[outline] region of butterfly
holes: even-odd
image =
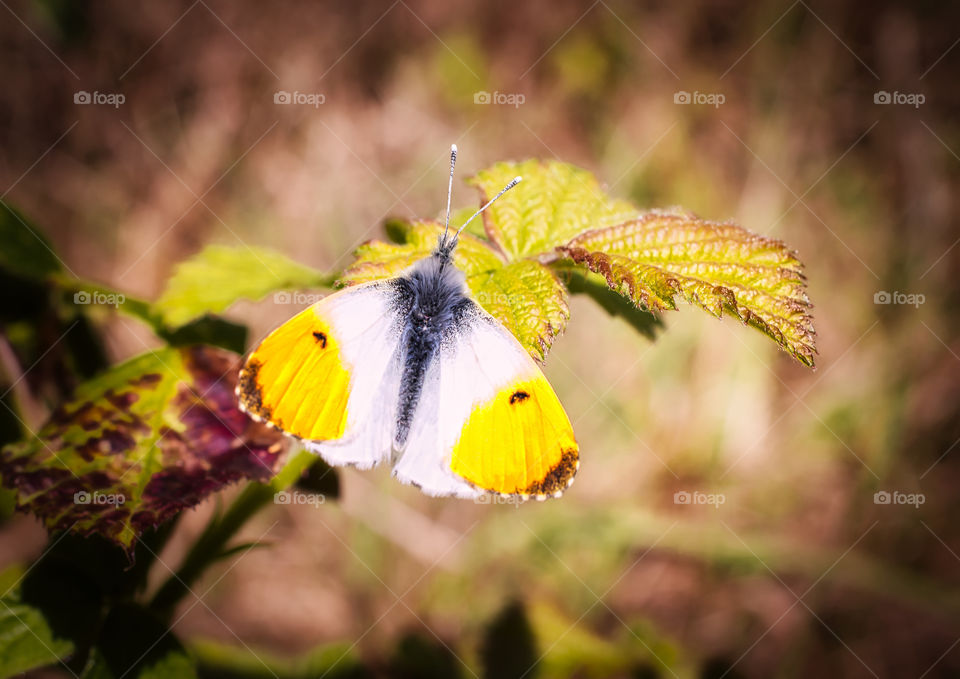
[[[347,287],[318,301],[270,333],[246,359],[239,376],[236,396],[246,414],[301,440],[302,444],[334,466],[350,465],[364,470],[389,461],[394,477],[431,495],[478,499],[494,494],[521,499],[559,497],[572,482],[579,467],[579,450],[571,424],[555,392],[535,362],[509,330],[473,300],[463,274],[451,259],[460,235],[469,222],[522,179],[518,176],[449,237],[450,204],[457,147],[452,145],[445,228],[434,251],[396,277]]]

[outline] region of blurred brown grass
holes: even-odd
[[[499,159],[558,158],[591,169],[613,193],[647,207],[680,206],[786,240],[805,260],[821,350],[815,373],[796,365],[757,332],[686,309],[666,317],[667,330],[652,344],[579,298],[568,331],[554,348],[546,369],[577,428],[584,463],[577,482],[563,500],[518,510],[428,499],[391,481],[387,472],[343,473],[344,501],[322,507],[278,507],[248,526],[245,536],[271,542],[202,582],[205,606],[185,606],[178,633],[289,653],[344,640],[376,658],[408,629],[441,639],[473,664],[486,622],[517,598],[561,621],[539,651],[557,654],[568,626],[639,649],[653,637],[676,647],[694,672],[749,676],[947,676],[960,671],[956,499],[960,429],[960,343],[957,331],[958,113],[956,8],[947,5],[660,3],[354,3],[348,7],[301,3],[11,2],[2,29],[4,87],[0,88],[0,189],[43,228],[73,272],[154,299],[177,262],[210,242],[271,246],[320,269],[342,269],[357,243],[380,236],[385,216],[435,216],[442,209],[447,147],[461,146],[460,178]],[[107,320],[109,348],[117,359],[142,351],[150,333],[130,320]],[[41,529],[23,518],[3,526],[0,537],[10,560],[35,554]],[[231,312],[260,336],[291,312],[288,307],[250,303]],[[210,507],[191,514],[163,559],[173,565]],[[74,105],[75,91],[124,93],[122,107]],[[675,505],[675,491],[725,494],[720,508]],[[923,506],[876,505],[874,492],[924,493]],[[324,94],[318,107],[273,104],[279,90]],[[720,107],[674,104],[677,91],[724,94]],[[920,307],[874,304],[877,291],[924,294]],[[874,104],[880,91],[925,94],[920,107]],[[474,104],[479,91],[524,95],[518,107]],[[476,196],[459,182],[454,202],[471,205]]]

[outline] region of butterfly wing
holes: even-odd
[[[387,458],[391,448],[392,418],[381,413],[395,413],[401,366],[398,347],[403,321],[403,312],[394,287],[389,280],[353,286],[328,296],[295,316],[268,335],[247,359],[241,372],[237,392],[242,409],[251,415],[303,440],[306,447],[321,454],[330,464],[347,464],[368,468]]]
[[[511,333],[500,323],[471,301],[444,340],[426,374],[421,398],[403,451],[394,465],[394,475],[404,482],[415,484],[429,494],[476,498],[485,491],[511,495],[543,497],[560,494],[570,485],[579,466],[578,449],[570,422],[546,377]]]

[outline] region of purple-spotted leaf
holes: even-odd
[[[481,202],[485,202],[494,196],[511,180],[518,175],[523,177],[522,182],[505,194],[484,213],[484,224],[487,236],[509,259],[518,259],[548,252],[587,230],[618,224],[638,216],[641,212],[629,202],[613,199],[606,195],[592,174],[587,171],[562,162],[528,160],[520,163],[500,162],[480,172],[468,181],[481,191]]]
[[[566,290],[550,269],[532,259],[507,262],[483,239],[463,233],[454,254],[454,263],[465,274],[467,284],[477,302],[507,327],[535,359],[543,361],[556,336],[565,328],[569,315]],[[376,241],[368,242],[357,249],[355,262],[342,274],[341,283],[349,285],[396,276],[420,259],[429,256],[436,247],[443,225],[432,221],[419,221],[408,224],[392,223],[393,233],[405,242],[399,245]]]
[[[652,310],[676,309],[673,296],[677,295],[718,317],[725,311],[764,332],[802,363],[812,366],[815,352],[815,335],[800,261],[782,242],[753,234],[734,224],[709,222],[691,215],[675,213],[650,213],[623,223],[582,233],[557,249],[560,255],[604,277],[611,288],[621,293],[639,307]]]
[[[42,518],[50,530],[72,530],[83,534],[98,533],[129,549],[144,530],[160,524],[228,484],[246,479],[265,480],[274,475],[286,444],[278,434],[248,419],[237,407],[234,394],[240,357],[224,350],[198,346],[180,349],[166,348],[142,354],[79,386],[72,400],[58,408],[36,437],[0,450],[0,479],[16,491],[18,506]]]

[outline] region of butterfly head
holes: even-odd
[[[458,148],[455,143],[451,147],[450,168],[445,225],[444,231],[438,240],[438,245],[432,254],[443,262],[450,261],[460,235],[469,223],[475,218],[483,213],[488,207],[505,193],[514,187],[523,179],[519,175],[512,180],[495,196],[484,205],[468,219],[464,223],[451,237],[449,233],[449,226],[451,209],[452,185]]]

